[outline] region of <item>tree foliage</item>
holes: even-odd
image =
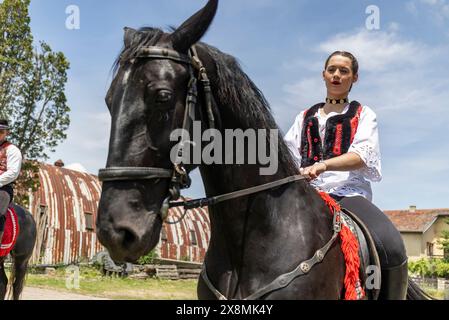
[[[444,261],[448,263],[449,263],[449,231],[447,230],[443,230],[441,234],[441,238],[438,240],[438,244],[442,247],[441,248],[444,252]],[[449,218],[446,218],[445,220],[446,224],[448,224],[449,226]]]
[[[420,275],[422,277],[432,277],[449,278],[449,263],[448,263],[441,259],[437,259],[433,258],[431,259],[425,258],[421,258],[421,259],[414,261],[409,262],[408,265],[409,271],[414,274]]]
[[[0,5],[0,116],[5,117],[11,112],[11,108],[17,95],[18,88],[17,84],[20,80],[20,76],[31,60],[32,52],[32,38],[30,26],[30,20],[28,12],[28,7],[31,0],[16,1],[18,0],[4,0]]]
[[[22,173],[17,182],[16,189],[19,203],[26,204],[28,189],[36,190],[38,186],[38,162],[49,159],[48,153],[54,151],[56,146],[66,138],[66,132],[70,123],[69,113],[70,111],[65,94],[65,87],[67,80],[68,61],[62,52],[54,52],[48,44],[42,41],[34,47],[30,24],[28,8],[31,0],[4,0],[0,5],[0,117],[8,119],[12,128],[10,138],[11,142],[18,146],[26,160],[23,166]]]

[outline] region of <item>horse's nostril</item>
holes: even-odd
[[[120,228],[120,229],[116,231],[118,232],[121,238],[123,247],[126,249],[128,249],[133,245],[136,243],[137,238],[138,238],[134,232],[127,228]]]

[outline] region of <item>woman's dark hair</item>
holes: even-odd
[[[327,59],[325,65],[325,70],[327,69],[330,59],[334,56],[340,55],[341,56],[346,57],[350,59],[352,63],[352,68],[353,74],[357,74],[359,69],[359,65],[357,60],[354,55],[349,52],[345,51],[334,51]]]

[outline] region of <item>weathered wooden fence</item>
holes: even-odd
[[[449,279],[439,278],[414,277],[410,278],[421,287],[434,289],[445,293],[445,300],[449,300]]]

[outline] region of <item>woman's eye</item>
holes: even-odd
[[[161,90],[157,92],[156,102],[163,103],[170,101],[172,97],[172,93],[170,91],[166,90]]]

